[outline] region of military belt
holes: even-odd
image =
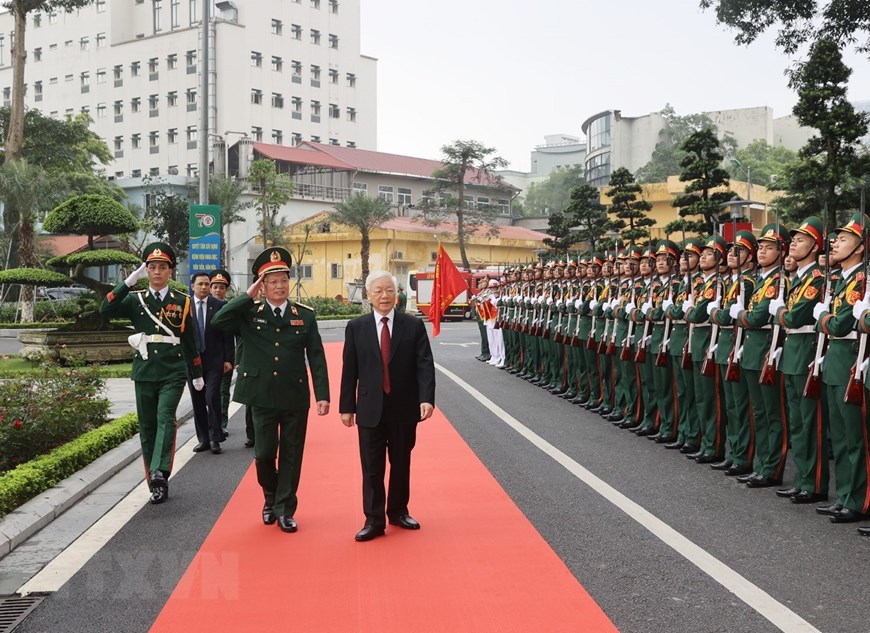
[[[801,327],[795,328],[786,328],[786,334],[811,334],[815,333],[815,327],[812,325],[806,325]]]
[[[164,343],[168,344],[177,345],[181,343],[180,337],[175,336],[156,334],[152,335],[145,335],[146,342],[151,343]]]
[[[857,338],[857,332],[853,331],[851,332],[845,336],[840,337],[834,336],[829,336],[829,339],[834,340],[856,340]]]
[[[706,328],[711,327],[711,323],[698,323],[694,324],[694,329],[702,328]]]

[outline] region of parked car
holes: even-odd
[[[90,289],[83,286],[73,286],[69,287],[41,288],[37,289],[36,299],[48,300],[57,302],[75,299],[92,292]]]

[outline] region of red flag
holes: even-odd
[[[441,318],[447,308],[457,296],[468,289],[467,283],[446,252],[443,246],[439,243],[435,266],[435,273],[432,293],[430,301],[429,319],[432,323],[433,338],[440,333],[440,324]]]

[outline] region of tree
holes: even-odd
[[[455,216],[457,227],[457,239],[464,269],[470,270],[465,244],[467,232],[484,225],[493,227],[497,209],[492,205],[466,206],[465,188],[469,183],[507,189],[500,177],[492,173],[495,169],[504,168],[509,164],[506,160],[494,154],[496,150],[473,140],[468,141],[457,141],[441,148],[443,155],[442,166],[434,171],[432,175],[437,184],[426,193],[429,200],[433,194],[438,194],[441,199],[441,205],[436,207],[431,203],[422,205],[423,216],[429,223],[436,224],[450,216]],[[452,192],[456,192],[456,197],[451,196]]]
[[[864,0],[836,0],[821,3],[809,0],[701,0],[700,6],[705,9],[714,8],[717,22],[737,30],[737,43],[748,45],[769,28],[779,25],[775,44],[791,56],[804,45],[822,38],[828,39],[840,49],[849,44],[854,44],[859,52],[870,52],[870,5]]]
[[[790,85],[798,92],[798,101],[792,110],[799,122],[818,131],[798,152],[799,161],[785,170],[784,186],[788,192],[783,204],[792,220],[798,220],[810,215],[823,216],[825,205],[829,207],[831,227],[837,222],[837,213],[857,206],[857,191],[856,182],[870,171],[870,157],[861,151],[860,140],[868,131],[868,115],[855,110],[847,98],[847,84],[852,71],[843,62],[841,53],[836,43],[829,39],[820,39],[812,45],[807,62],[792,78]]]
[[[616,217],[608,228],[622,233],[620,237],[634,244],[650,238],[649,228],[655,224],[655,220],[646,216],[652,208],[652,204],[642,198],[638,199],[638,195],[642,193],[642,187],[636,182],[632,173],[626,168],[622,167],[612,172],[610,180],[610,188],[604,194],[611,199],[611,205],[608,212]]]
[[[687,137],[680,148],[687,154],[681,162],[680,182],[688,182],[684,189],[685,194],[677,197],[671,204],[679,210],[680,219],[666,225],[665,232],[672,233],[682,231],[704,235],[712,233],[723,212],[721,204],[731,199],[734,194],[730,190],[715,192],[710,191],[729,184],[729,173],[720,166],[724,158],[716,134],[712,128],[704,128]],[[688,220],[691,216],[700,216],[698,220]]]
[[[269,159],[261,158],[252,162],[247,178],[249,186],[259,195],[259,200],[255,207],[260,215],[259,230],[263,240],[264,248],[271,244],[282,244],[286,227],[286,218],[278,219],[278,213],[281,207],[289,201],[293,187],[292,183],[287,176],[277,172],[275,162]]]
[[[611,227],[611,223],[608,219],[606,206],[600,202],[600,195],[597,188],[589,184],[583,184],[571,190],[571,201],[566,210],[566,214],[570,217],[572,225],[576,227],[577,243],[586,243],[593,252],[598,242],[603,239],[606,233]]]
[[[563,212],[571,201],[570,196],[571,190],[585,182],[584,165],[578,165],[565,168],[558,168],[545,180],[539,183],[532,183],[526,193],[523,205],[523,213],[532,216],[545,216],[555,212]]]
[[[543,239],[543,242],[552,250],[557,253],[565,253],[569,250],[571,246],[577,242],[577,236],[572,230],[574,223],[570,217],[565,215],[558,211],[550,212],[548,223],[548,233],[551,237]]]
[[[250,200],[244,200],[245,186],[244,181],[222,175],[212,175],[209,179],[209,204],[221,206],[221,226],[226,230],[232,223],[245,222],[244,211],[253,207],[255,203]],[[221,239],[221,262],[228,262],[226,250],[226,241]]]
[[[369,273],[370,237],[372,231],[394,216],[389,201],[382,198],[373,198],[361,193],[356,193],[346,200],[336,204],[333,211],[328,215],[331,221],[353,228],[360,233],[360,253],[362,269],[362,281],[366,279]],[[366,291],[363,287],[363,298],[366,299]]]
[[[5,140],[5,161],[15,161],[22,157],[25,136],[24,79],[26,59],[26,20],[29,13],[39,11],[48,13],[59,10],[69,11],[89,5],[93,0],[5,0],[2,5],[11,11],[14,22],[14,32],[11,52],[12,68],[11,110]]]
[[[189,213],[190,199],[185,195],[175,193],[164,188],[162,180],[145,177],[144,181],[149,195],[150,202],[145,211],[144,220],[155,237],[169,245],[175,253],[177,260],[186,258],[189,245]]]
[[[756,139],[747,146],[736,151],[734,157],[750,176],[752,183],[770,188],[776,185],[776,181],[781,177],[787,167],[798,162],[798,153],[782,146],[771,146],[763,139]],[[746,175],[735,167],[726,167],[733,178],[740,180],[746,179]]]

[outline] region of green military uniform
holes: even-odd
[[[675,386],[672,379],[671,359],[666,347],[669,343],[670,319],[666,316],[663,304],[667,300],[673,301],[680,282],[680,276],[671,273],[658,276],[659,286],[653,289],[653,300],[647,315],[653,325],[650,350],[655,354],[653,375],[654,385],[654,396],[658,402],[659,425],[655,436],[660,437],[671,438],[674,434],[678,421],[676,417],[675,398]],[[679,249],[672,240],[662,240],[657,244],[656,255],[668,255],[671,269],[679,257]],[[647,432],[638,432],[638,434],[651,434]]]
[[[786,409],[789,413],[791,452],[795,467],[795,479],[789,495],[795,503],[809,503],[826,498],[829,485],[829,465],[827,457],[827,426],[823,422],[821,399],[803,398],[803,392],[814,356],[816,340],[814,308],[822,298],[824,287],[824,274],[814,260],[798,271],[785,299],[785,305],[771,305],[771,310],[786,333],[782,347],[779,369],[783,375],[785,386]],[[823,226],[821,220],[810,216],[791,234],[802,233],[814,239],[820,251],[823,240]]]
[[[406,312],[407,304],[407,295],[404,290],[404,289],[400,284],[399,291],[397,295],[397,301],[395,309],[397,312],[404,313]]]
[[[759,271],[756,277],[756,287],[745,310],[732,309],[737,323],[746,330],[743,352],[740,359],[741,373],[746,373],[746,383],[749,389],[750,404],[753,413],[755,448],[755,476],[748,478],[746,482],[749,487],[764,487],[781,483],[787,452],[787,420],[783,409],[782,382],[779,378],[771,385],[760,385],[760,378],[771,343],[771,317],[769,313],[769,302],[778,295],[779,283],[788,283],[779,266],[773,266],[766,272]],[[774,241],[782,250],[788,242],[788,233],[784,227],[770,224],[763,228],[759,241]]]
[[[592,351],[595,356],[598,368],[601,397],[601,404],[592,410],[603,415],[609,415],[614,405],[614,384],[613,365],[610,357],[605,353],[613,321],[605,311],[606,304],[616,295],[616,288],[617,282],[612,273],[612,265],[615,260],[615,256],[608,254],[606,264],[610,265],[611,275],[602,278],[603,290],[594,306],[590,305],[593,315],[596,319],[595,329],[592,333],[595,346]]]
[[[131,377],[135,384],[137,411],[143,459],[148,477],[152,503],[162,503],[168,496],[168,479],[171,474],[176,434],[176,412],[188,375],[201,381],[203,373],[197,345],[189,296],[165,287],[155,295],[153,290],[132,292],[126,282],[120,282],[103,300],[100,307],[101,315],[108,318],[129,317],[136,333],[135,348]],[[171,269],[175,267],[175,256],[168,244],[152,243],[143,250],[143,259],[147,265],[166,263]]]
[[[618,344],[616,352],[621,373],[625,406],[621,420],[613,419],[614,423],[619,423],[621,428],[631,428],[636,426],[643,420],[643,404],[641,393],[640,369],[635,360],[638,335],[637,325],[633,319],[631,311],[644,289],[644,283],[642,278],[632,273],[616,311],[617,317],[620,321]],[[626,253],[626,262],[635,267],[642,254],[638,247],[631,246]]]
[[[605,283],[599,272],[604,262],[603,256],[598,253],[593,253],[590,257],[590,265],[599,269],[595,271],[593,267],[593,272],[587,292],[580,310],[581,317],[580,332],[582,337],[580,341],[586,362],[588,382],[590,390],[590,397],[585,406],[591,410],[599,407],[603,404],[602,395],[602,369],[597,349],[595,334],[599,329],[598,322],[598,317],[595,313],[595,307],[603,299],[605,291]]]
[[[711,319],[720,327],[715,352],[715,361],[724,393],[726,417],[726,432],[728,443],[727,460],[732,464],[724,470],[727,476],[741,476],[751,473],[754,456],[754,432],[749,402],[749,388],[747,384],[745,372],[737,371],[736,380],[726,380],[728,364],[732,361],[732,353],[734,344],[735,322],[729,313],[731,307],[736,304],[740,296],[751,297],[755,287],[755,275],[738,271],[742,250],[750,254],[749,263],[754,259],[757,244],[754,235],[749,231],[738,231],[734,245],[738,266],[729,278],[723,281],[721,308],[712,310]]]
[[[472,297],[471,301],[474,307],[473,316],[478,325],[480,338],[481,338],[481,352],[476,358],[482,361],[489,361],[491,357],[488,343],[488,339],[482,312],[482,307],[477,294]]]
[[[833,450],[835,482],[838,499],[836,504],[843,509],[831,518],[835,522],[846,522],[860,519],[870,511],[870,489],[868,485],[868,470],[870,466],[867,419],[863,402],[855,404],[845,402],[846,387],[857,356],[857,334],[853,306],[865,295],[865,279],[860,263],[843,271],[833,288],[829,309],[818,315],[817,330],[827,335],[829,340],[822,372],[822,382],[827,390],[831,446]],[[847,232],[862,237],[862,214],[856,214],[836,232]]]
[[[329,401],[329,386],[325,356],[313,309],[298,303],[286,302],[280,315],[274,313],[283,306],[271,306],[267,301],[257,302],[245,294],[230,301],[213,317],[212,323],[215,328],[241,336],[244,346],[233,399],[252,408],[255,439],[255,456],[258,481],[263,489],[266,505],[279,517],[293,517],[297,507],[296,491],[299,483],[310,399],[306,357],[310,368],[316,401]],[[253,263],[254,277],[270,274],[289,275],[290,255],[284,248],[275,247],[264,250]]]
[[[585,297],[591,284],[587,276],[588,264],[588,256],[584,254],[579,259],[576,286],[574,292],[572,320],[569,329],[571,345],[571,353],[574,359],[575,373],[577,388],[577,395],[571,402],[583,406],[590,400],[589,377],[585,354],[585,339],[580,335],[584,318],[582,314]]]
[[[655,396],[654,381],[654,366],[656,351],[652,348],[650,332],[652,325],[641,307],[632,307],[627,311],[637,328],[635,361],[639,371],[640,379],[640,397],[642,401],[643,414],[638,426],[633,427],[636,433],[651,434],[658,426],[658,402]],[[658,276],[651,275],[642,279],[642,286],[637,295],[637,304],[641,306],[652,303],[653,298],[661,283]],[[642,255],[642,260],[649,262],[650,268],[654,270],[654,255],[651,248],[647,248]]]

